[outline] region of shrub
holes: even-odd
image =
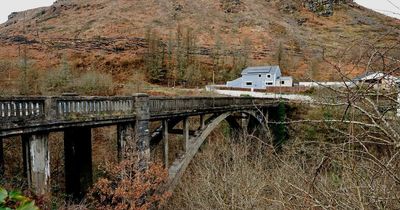
[[[69,91],[70,86],[71,84],[72,76],[68,63],[64,62],[62,66],[59,68],[55,70],[49,71],[45,76],[45,81],[43,82],[45,85],[46,90],[50,91],[63,92]]]
[[[81,77],[77,78],[73,85],[73,90],[81,94],[92,95],[112,95],[113,93],[113,80],[111,75],[99,73],[97,72],[88,72],[84,74]]]
[[[147,170],[137,170],[137,162],[126,160],[115,166],[108,164],[103,171],[105,175],[97,181],[91,191],[89,196],[89,200],[93,208],[106,210],[117,209],[156,209],[163,205],[169,196],[169,193],[161,191],[161,187],[165,184],[168,174],[161,164],[151,164]]]

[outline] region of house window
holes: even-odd
[[[271,75],[269,74],[268,73],[267,78],[271,78]]]
[[[252,82],[246,82],[247,87],[248,86],[252,86]]]
[[[273,85],[273,83],[272,82],[268,82],[268,83],[265,84],[269,86]]]
[[[286,83],[283,81],[281,81],[282,86],[284,84]]]

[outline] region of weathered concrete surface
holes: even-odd
[[[64,131],[64,143],[65,165],[65,181],[66,193],[71,196],[75,200],[81,200],[84,196],[89,188],[92,184],[92,156],[91,133],[91,127],[78,127],[76,128],[71,128]]]
[[[189,130],[190,132],[189,127],[189,119],[188,117],[183,120],[183,149],[184,153],[186,153],[188,151],[189,147],[189,137],[190,139]]]
[[[162,123],[162,129],[163,147],[163,155],[165,169],[169,167],[169,145],[168,126],[168,122],[167,120],[163,120]]]
[[[134,127],[133,123],[121,123],[117,125],[117,140],[118,156],[118,160],[121,161],[127,158],[128,154],[134,153],[135,145],[134,147],[135,139]]]
[[[205,127],[205,116],[206,115],[202,114],[200,116],[200,125],[199,130],[203,130]]]
[[[27,172],[28,184],[35,194],[40,195],[44,195],[50,193],[50,157],[48,145],[48,133],[42,133],[38,134],[27,135],[23,136],[23,145],[25,148],[25,153],[26,163],[25,167]]]

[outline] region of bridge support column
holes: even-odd
[[[3,140],[4,139],[0,138],[0,176],[3,176],[5,171],[4,162],[4,151],[3,144]]]
[[[268,110],[267,109],[263,109],[262,111],[263,115],[263,121],[266,127],[268,127],[268,123],[269,119]]]
[[[133,144],[135,136],[134,135],[134,129],[133,123],[125,123],[121,124],[117,124],[117,136],[118,156],[118,161],[121,161],[127,158],[130,153],[131,155],[135,148]]]
[[[48,144],[48,133],[37,133],[39,134],[24,135],[22,138],[25,163],[25,168],[29,186],[35,194],[40,195],[45,195],[50,193],[50,158]]]
[[[185,154],[188,151],[189,147],[189,137],[190,139],[189,130],[189,118],[187,117],[185,117],[183,121],[183,147]]]
[[[249,120],[247,115],[243,113],[240,115],[242,115],[241,118],[241,127],[244,132],[247,132],[248,130],[248,126]]]
[[[168,126],[168,122],[167,120],[163,120],[162,122],[162,126],[163,144],[163,155],[165,169],[169,167],[169,155],[168,157],[169,149],[169,145]]]
[[[150,159],[150,141],[149,122],[150,118],[149,101],[149,96],[145,94],[134,94],[135,100],[134,108],[136,113],[136,117],[135,128],[134,128],[136,139],[135,138],[136,144],[136,148],[139,160],[139,169],[144,169],[148,166]]]
[[[64,131],[64,141],[65,163],[65,180],[66,194],[71,195],[74,200],[81,200],[89,188],[92,184],[92,158],[91,135],[91,128],[85,127],[78,127],[74,128],[69,128]]]
[[[203,130],[205,127],[205,115],[203,114],[204,115],[200,115],[200,130]]]

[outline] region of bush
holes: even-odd
[[[72,78],[72,75],[70,71],[69,67],[67,63],[64,63],[61,67],[55,70],[50,71],[45,75],[45,79],[43,83],[44,84],[47,91],[65,92],[70,91]]]
[[[86,95],[112,95],[113,93],[113,80],[111,75],[99,73],[97,72],[88,72],[84,74],[81,77],[77,78],[73,85],[73,90],[77,92],[78,93]]]
[[[106,165],[103,171],[105,175],[97,181],[91,191],[89,197],[89,201],[94,209],[102,209],[106,210],[117,209],[156,209],[163,205],[169,196],[169,193],[160,191],[160,189],[165,183],[168,177],[168,173],[161,164],[151,164],[148,169],[143,171],[137,170],[137,163],[134,161],[126,160],[117,165]]]

